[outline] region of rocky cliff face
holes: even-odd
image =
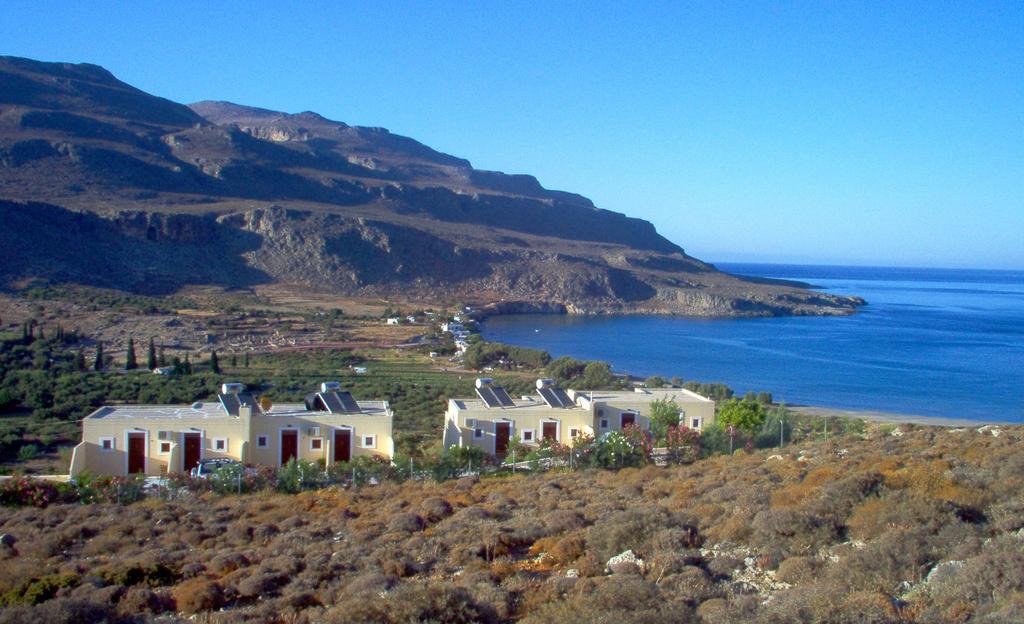
[[[7,287],[33,277],[150,292],[168,292],[187,284],[238,286],[283,282],[334,292],[431,300],[444,296],[496,304],[495,311],[514,307],[575,313],[674,313],[713,316],[848,313],[862,302],[853,298],[832,297],[789,285],[746,280],[721,273],[658,234],[649,222],[597,208],[581,195],[546,189],[532,176],[475,170],[470,163],[382,129],[354,127],[308,112],[293,115],[221,102],[200,102],[191,108],[138,91],[96,66],[59,64],[0,57],[0,219],[0,278]]]

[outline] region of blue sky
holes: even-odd
[[[292,112],[310,110],[353,124],[386,127],[489,169],[536,175],[546,187],[583,193],[601,207],[652,220],[662,233],[702,259],[1010,268],[1024,268],[1024,3],[869,2],[725,3],[487,2],[105,3],[8,0],[0,16],[0,53],[103,65],[132,85],[179,102],[220,99]]]

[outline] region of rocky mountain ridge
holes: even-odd
[[[351,126],[308,112],[294,115],[222,102],[200,102],[187,107],[125,85],[103,68],[2,57],[0,65],[0,216],[8,226],[0,231],[0,281],[8,287],[29,279],[75,282],[142,292],[171,292],[190,283],[239,287],[279,282],[345,294],[435,300],[439,297],[574,313],[668,313],[713,316],[850,313],[862,300],[821,294],[789,284],[769,284],[730,276],[688,255],[645,221],[598,208],[581,195],[545,189],[534,177],[476,170],[469,163],[383,129]]]

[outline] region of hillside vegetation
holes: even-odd
[[[202,622],[708,622],[1020,622],[1024,616],[1024,459],[1021,428],[951,430],[891,426],[785,449],[715,457],[684,466],[594,470],[451,481],[391,483],[348,490],[334,488],[295,495],[268,493],[234,496],[199,494],[127,505],[52,505],[46,508],[3,508],[0,516],[0,622],[175,621],[197,613]]]

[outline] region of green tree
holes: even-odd
[[[147,355],[147,365],[150,371],[158,367],[157,353],[154,339],[151,337],[149,341]]]
[[[731,399],[722,406],[717,418],[718,422],[725,426],[731,425],[738,429],[747,433],[752,434],[760,429],[766,417],[765,407],[755,401]]]
[[[135,347],[133,337],[130,336],[128,340],[125,367],[126,370],[133,370],[138,367],[135,350]]]
[[[668,384],[663,377],[655,375],[649,377],[645,380],[644,385],[649,388],[659,388],[663,387]]]
[[[583,371],[583,386],[590,389],[605,388],[612,385],[614,379],[610,371],[610,367],[607,363],[598,361],[591,361],[585,367]]]
[[[219,364],[219,360],[215,350],[211,350],[211,353],[209,361],[210,370],[216,374],[221,374],[221,369]]]
[[[577,360],[567,356],[562,356],[550,362],[546,368],[547,375],[559,382],[564,383],[576,379],[582,375],[587,363],[585,361]]]
[[[243,364],[245,368],[249,368],[250,364],[250,356],[248,352],[247,351],[244,355],[244,362]]]
[[[85,358],[84,351],[80,349],[77,353],[75,359],[75,366],[76,370],[81,371],[85,371],[87,367]]]
[[[651,431],[656,443],[663,443],[670,428],[679,426],[680,417],[680,409],[674,398],[670,399],[659,399],[652,402],[650,415]]]
[[[96,354],[93,366],[94,371],[101,371],[104,367],[104,358],[103,345],[102,341],[97,341]]]

